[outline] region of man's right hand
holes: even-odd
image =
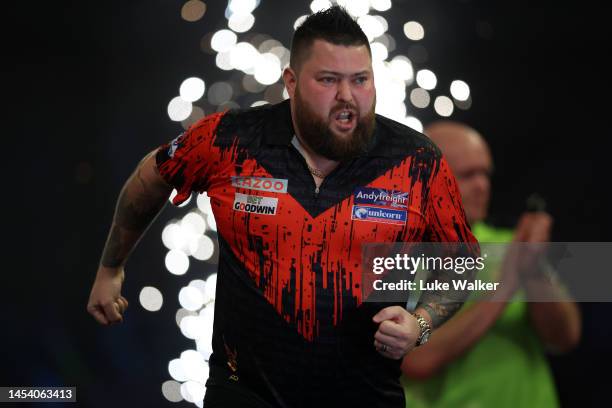
[[[107,325],[115,323],[119,323],[123,321],[123,314],[128,306],[128,302],[121,294],[121,289],[124,278],[124,271],[123,267],[112,268],[108,267],[100,266],[97,272],[96,278],[91,291],[87,307],[87,310],[100,324]]]
[[[124,278],[124,267],[130,254],[150,224],[166,203],[171,192],[172,188],[159,173],[156,164],[156,149],[150,152],[139,164],[136,169],[124,185],[119,195],[113,220],[87,306],[87,310],[100,324],[107,325],[123,321],[123,314],[128,306],[128,302],[121,294],[121,288]]]

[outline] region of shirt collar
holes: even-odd
[[[265,127],[264,134],[264,143],[268,145],[287,146],[291,145],[291,140],[295,132],[294,131],[291,115],[290,103],[288,99],[273,106],[269,113],[270,115]]]

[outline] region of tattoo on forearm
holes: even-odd
[[[465,301],[469,298],[470,292],[465,289],[455,288],[457,289],[431,291],[423,293],[416,307],[421,307],[427,311],[432,320],[432,327],[438,327],[452,317],[463,305]],[[447,283],[450,287],[454,287],[453,282],[456,277],[455,272],[446,271],[442,269],[432,269],[432,275],[429,279],[435,279],[440,282]],[[472,249],[468,250],[467,247],[460,247],[455,256],[460,256],[464,253],[470,256],[475,253]],[[474,278],[474,272],[467,270],[463,277],[471,282]]]
[[[116,267],[124,264],[130,253],[148,226],[155,218],[165,204],[168,191],[164,188],[155,188],[159,186],[148,186],[141,174],[142,170],[140,164],[134,173],[121,191],[115,211],[113,223],[101,259],[101,265],[108,267]]]
[[[127,187],[122,192],[119,198],[115,215],[115,222],[120,226],[126,229],[134,231],[143,231],[155,217],[159,212],[165,203],[165,195],[147,187],[142,177],[140,168],[138,168],[134,175],[136,185]]]
[[[451,317],[459,310],[462,305],[462,302],[449,302],[444,304],[431,302],[433,303],[420,304],[419,306],[425,309],[429,314],[432,320],[432,326],[437,327],[447,321]]]
[[[134,243],[138,238],[127,236],[134,234],[129,231],[122,230],[122,228],[113,223],[113,225],[110,232],[102,255],[101,264],[107,267],[117,267],[123,264],[126,260]]]

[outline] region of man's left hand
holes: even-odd
[[[385,308],[380,311],[373,317],[373,321],[379,325],[378,329],[374,336],[374,346],[381,355],[387,358],[399,360],[403,358],[409,351],[413,349],[420,333],[420,328],[415,317],[402,307],[398,306],[391,306]]]

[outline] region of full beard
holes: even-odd
[[[363,116],[355,106],[347,103],[340,103],[330,111],[333,112],[346,107],[353,109],[358,114],[357,123],[351,134],[343,135],[338,135],[331,128],[331,121],[333,120],[330,116],[326,121],[319,118],[311,108],[309,103],[302,99],[298,89],[295,90],[295,110],[294,114],[301,139],[312,150],[317,154],[330,160],[339,161],[347,161],[358,156],[366,151],[374,133],[375,119],[374,102],[370,111]]]

